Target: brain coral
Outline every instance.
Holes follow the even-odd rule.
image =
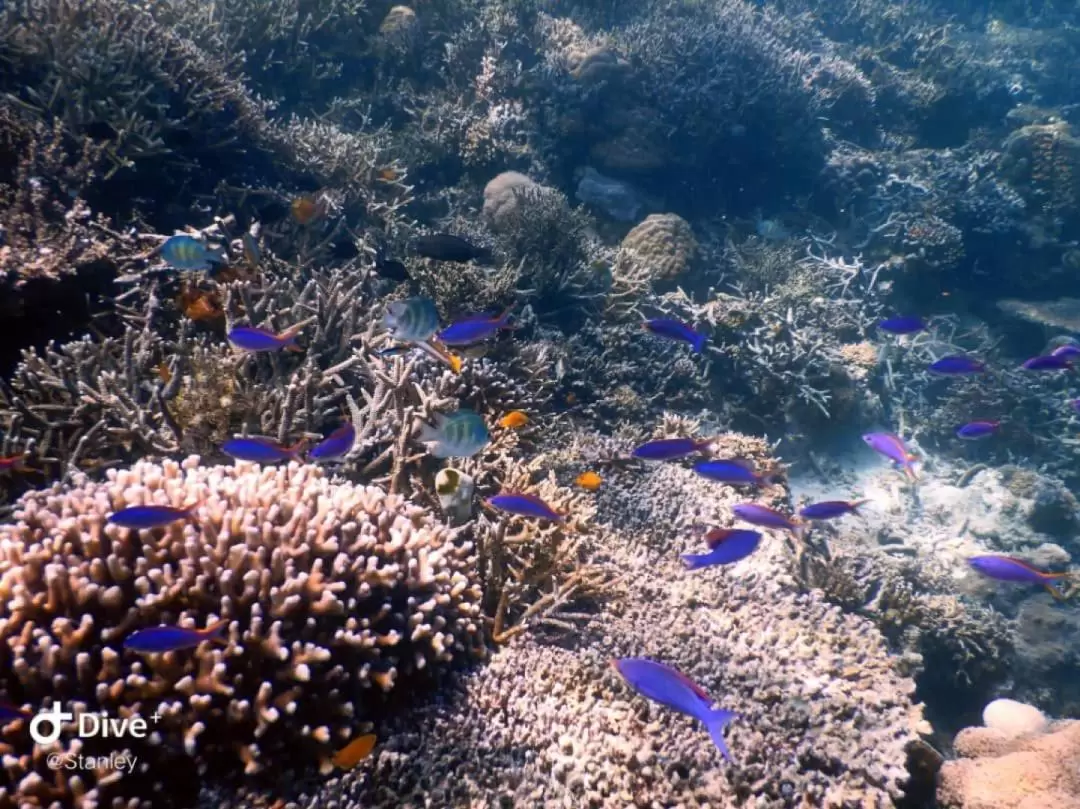
[[[507,171],[499,174],[487,183],[484,189],[483,215],[496,231],[505,230],[507,226],[513,223],[513,215],[522,195],[538,187],[532,179],[523,174],[513,171]]]
[[[0,783],[0,807],[46,805],[55,800],[93,807],[120,795],[135,805],[160,807],[190,801],[196,770],[232,768],[255,773],[270,767],[321,762],[356,733],[369,730],[395,685],[416,683],[433,669],[470,656],[480,642],[480,589],[474,578],[475,554],[421,508],[377,488],[331,483],[317,467],[201,466],[195,456],[179,464],[141,462],[98,483],[78,475],[73,486],[26,494],[15,511],[16,523],[0,527],[0,691],[32,712],[53,698],[74,712],[107,711],[111,717],[160,715],[151,739],[106,740],[100,749],[73,737],[71,725],[54,745],[32,745],[22,721],[7,725],[0,737],[4,768]],[[125,637],[136,629],[163,624],[202,627],[220,618],[228,622],[224,645],[143,657],[122,648]],[[150,503],[198,506],[195,520],[137,533],[106,522],[107,514],[130,504]],[[84,771],[67,779],[47,768],[47,754],[102,754],[124,747],[139,758],[134,774]]]
[[[639,281],[650,282],[675,279],[688,269],[697,251],[697,243],[690,225],[677,214],[651,214],[627,233],[620,246],[613,273],[616,280],[636,285]]]

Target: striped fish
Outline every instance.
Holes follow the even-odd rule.
[[[422,424],[419,441],[431,444],[430,452],[435,458],[463,457],[471,457],[480,451],[489,441],[489,433],[482,417],[470,410],[460,409],[450,414],[437,414],[434,425]]]
[[[425,342],[434,335],[439,325],[439,318],[434,303],[427,297],[413,297],[405,300],[392,302],[387,305],[385,316],[385,323],[395,339],[408,342]]]
[[[204,271],[213,269],[215,264],[224,264],[224,259],[220,254],[210,249],[198,239],[186,234],[179,234],[171,237],[160,246],[160,255],[169,265],[178,270],[185,271]]]

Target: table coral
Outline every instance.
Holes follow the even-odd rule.
[[[1,742],[5,770],[0,807],[65,800],[141,799],[156,807],[184,800],[195,770],[243,769],[247,774],[317,761],[326,769],[330,754],[387,709],[387,693],[428,681],[436,670],[480,654],[482,623],[472,544],[459,542],[424,509],[374,487],[334,484],[316,467],[201,466],[193,456],[181,464],[141,462],[96,484],[80,474],[72,486],[28,494],[20,501],[14,524],[0,526],[0,684],[8,697],[34,711],[51,699],[79,712],[106,710],[111,716],[160,715],[149,743],[130,742],[139,766],[131,777],[101,772],[70,777],[46,768],[47,753],[81,749],[68,730],[55,745],[31,745],[19,725],[6,727]],[[227,621],[224,646],[144,657],[123,650],[123,639],[134,630],[160,624],[202,627],[220,619]],[[108,513],[132,504],[195,504],[195,521],[136,533],[105,522]],[[84,740],[84,752],[104,752],[91,740]]]

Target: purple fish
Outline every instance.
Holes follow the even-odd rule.
[[[202,642],[220,640],[228,622],[224,620],[220,620],[202,630],[170,626],[160,626],[137,631],[124,640],[124,647],[142,653],[161,653],[197,647]]]
[[[134,529],[150,529],[163,526],[176,521],[192,519],[199,504],[182,508],[160,505],[146,505],[134,506],[123,509],[108,516],[107,521],[125,528]]]
[[[1062,600],[1064,596],[1059,589],[1050,584],[1056,580],[1076,578],[1073,572],[1062,572],[1056,573],[1043,571],[1020,559],[1003,555],[981,555],[968,558],[968,564],[978,572],[990,578],[1001,581],[1037,584],[1046,588],[1055,599]]]
[[[1031,358],[1022,363],[1021,368],[1025,370],[1039,371],[1062,370],[1067,370],[1073,367],[1069,356],[1055,354],[1042,355]]]
[[[671,319],[658,318],[645,321],[642,327],[651,332],[669,339],[687,342],[696,354],[701,352],[707,339],[705,335],[698,332],[686,323]]]
[[[508,324],[512,307],[507,309],[500,315],[479,315],[468,317],[453,323],[437,334],[438,339],[447,346],[468,346],[488,339],[494,335],[501,329],[514,328]]]
[[[355,441],[356,433],[353,424],[344,424],[326,437],[309,452],[309,459],[318,462],[334,462],[342,460],[352,448]]]
[[[726,710],[713,708],[713,701],[705,691],[685,675],[675,669],[644,658],[624,658],[612,661],[611,665],[624,681],[642,696],[699,720],[705,725],[713,742],[726,760],[732,763],[732,758],[724,740],[723,731],[728,724],[740,715]]]
[[[997,431],[1001,423],[1000,421],[974,421],[958,427],[955,434],[959,438],[967,440],[974,440],[988,437]]]
[[[0,701],[0,726],[1,726],[16,720],[28,720],[33,718],[34,714],[26,711],[6,701]]]
[[[904,316],[898,316],[881,321],[877,324],[879,329],[895,335],[909,335],[926,329],[926,324],[921,318]]]
[[[489,498],[485,502],[490,506],[509,513],[523,516],[539,518],[561,523],[565,522],[565,516],[558,513],[536,496],[514,492],[505,492]]]
[[[794,521],[780,512],[759,504],[745,503],[734,505],[733,510],[734,514],[741,519],[754,525],[791,531],[797,537],[802,537],[804,526]]]
[[[762,537],[761,533],[755,531],[735,529],[729,531],[721,540],[710,542],[710,552],[703,554],[685,554],[680,557],[687,569],[692,570],[714,565],[731,564],[747,557],[756,550]]]
[[[250,352],[277,351],[284,349],[291,351],[302,351],[295,343],[299,331],[303,328],[303,324],[298,324],[280,333],[276,334],[266,329],[249,326],[241,326],[235,327],[228,332],[227,339],[234,347]]]
[[[715,481],[732,484],[765,485],[773,482],[775,478],[757,473],[752,462],[740,459],[730,460],[713,460],[696,463],[693,468],[694,472],[701,476]]]
[[[832,519],[846,515],[858,513],[858,508],[870,501],[868,499],[850,501],[824,501],[807,505],[798,511],[801,518],[812,520],[825,520]]]
[[[913,480],[917,478],[912,463],[918,458],[909,452],[904,443],[900,438],[892,434],[876,432],[862,435],[863,440],[875,451],[891,459],[899,466],[904,469],[906,475]]]
[[[1080,345],[1070,343],[1059,346],[1051,352],[1051,355],[1074,359],[1080,356]]]
[[[221,450],[227,455],[238,460],[260,463],[272,463],[297,458],[305,442],[303,439],[291,447],[284,446],[277,442],[270,439],[257,437],[235,438],[225,442]]]
[[[1075,412],[1080,413],[1080,398],[1076,398],[1078,399],[1073,399],[1069,401],[1069,405]]]
[[[934,373],[942,375],[959,375],[983,373],[986,369],[985,364],[976,358],[964,355],[948,355],[931,364],[928,369]]]
[[[643,460],[656,461],[663,461],[681,458],[693,453],[707,450],[716,439],[715,437],[701,439],[689,438],[674,438],[653,440],[639,446],[632,451],[632,457]]]

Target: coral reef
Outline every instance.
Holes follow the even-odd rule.
[[[613,269],[613,278],[616,289],[623,287],[648,287],[652,282],[675,281],[690,268],[697,250],[697,244],[691,227],[681,216],[670,214],[651,214],[629,231],[620,244]]]
[[[957,737],[955,746],[964,757],[958,761],[946,762],[942,768],[938,799],[941,805],[950,809],[1041,809],[1045,807],[1080,809],[1080,721],[1064,721],[1055,724],[1045,733],[1013,740],[991,728],[966,728]]]
[[[437,669],[482,655],[481,591],[476,575],[476,551],[414,504],[376,488],[333,483],[316,467],[201,466],[194,456],[181,464],[140,462],[129,470],[110,471],[102,484],[77,475],[72,485],[29,494],[19,502],[14,523],[0,527],[2,611],[0,626],[3,689],[9,698],[35,709],[52,699],[79,713],[104,710],[113,716],[161,716],[148,743],[130,742],[140,764],[136,773],[82,773],[68,780],[45,767],[49,752],[95,753],[95,741],[74,739],[68,726],[58,743],[27,748],[19,733],[8,725],[3,740],[7,784],[0,805],[51,804],[53,800],[109,802],[115,796],[147,800],[155,807],[190,802],[195,767],[221,774],[232,766],[249,774],[311,761],[327,765],[331,753],[389,709],[386,695],[400,688],[415,694]],[[142,657],[122,648],[123,639],[134,630],[160,624],[200,627],[226,620],[225,646]],[[195,520],[138,533],[104,522],[110,511],[141,503],[196,505]]]

